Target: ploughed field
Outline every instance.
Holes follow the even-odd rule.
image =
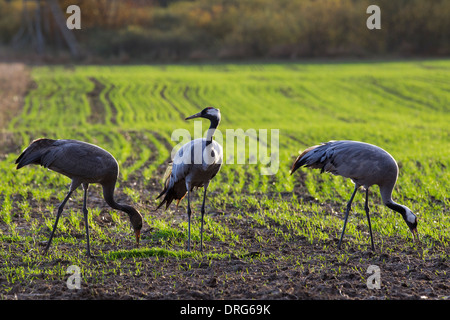
[[[143,66],[50,66],[26,67],[16,64],[0,65],[0,136],[0,299],[449,299],[449,269],[450,113],[450,60],[423,60],[405,62],[167,65]],[[120,175],[116,188],[116,201],[134,205],[144,217],[140,248],[135,248],[134,235],[126,215],[107,206],[98,185],[91,185],[88,194],[89,221],[92,259],[86,257],[85,231],[82,211],[83,191],[77,190],[66,205],[48,254],[41,255],[53,226],[58,205],[67,193],[70,182],[68,178],[38,166],[28,166],[16,171],[14,160],[32,140],[42,137],[57,139],[78,139],[99,145],[112,153],[120,164]],[[291,176],[289,170],[299,151],[321,142],[343,139],[364,141],[384,148],[398,161],[400,172],[393,199],[409,207],[418,217],[419,243],[413,242],[411,233],[400,215],[383,206],[377,186],[370,188],[370,205],[375,251],[371,251],[362,190],[358,192],[353,203],[341,251],[337,249],[346,204],[354,188],[350,180],[302,167]],[[190,138],[200,137],[209,127],[208,121],[184,121],[185,117],[198,112],[209,105],[219,108],[223,117],[215,137],[223,144],[225,164],[210,185],[207,193],[203,252],[199,252],[202,190],[196,191],[192,202],[192,252],[186,252],[187,232],[186,199],[164,211],[155,199],[162,189],[162,180],[173,149]],[[80,288],[70,289],[67,284],[73,283],[69,266],[79,267]]]

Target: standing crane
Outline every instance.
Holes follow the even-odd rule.
[[[166,210],[173,200],[178,200],[177,206],[187,193],[188,197],[187,213],[188,219],[188,251],[190,251],[191,225],[190,221],[191,215],[190,195],[194,187],[199,188],[203,186],[204,190],[203,201],[201,208],[201,239],[200,252],[203,248],[203,223],[205,211],[205,202],[207,189],[211,180],[219,171],[222,165],[223,155],[223,151],[221,145],[213,140],[214,133],[219,124],[221,118],[219,109],[208,107],[200,112],[184,119],[205,118],[210,120],[210,126],[207,132],[206,138],[200,138],[192,140],[182,146],[177,152],[172,162],[168,167],[165,174],[164,188],[157,198],[166,195],[157,208],[158,209],[166,202]]]
[[[32,142],[22,153],[15,162],[18,169],[30,164],[38,164],[44,167],[64,175],[72,179],[68,194],[61,203],[58,208],[56,219],[53,229],[44,252],[46,254],[51,244],[58,222],[60,216],[66,203],[70,197],[73,191],[82,185],[84,192],[83,211],[85,223],[87,246],[87,255],[91,257],[89,240],[88,211],[86,206],[87,200],[87,191],[90,183],[98,183],[102,185],[104,198],[108,205],[114,209],[120,210],[127,213],[135,233],[136,241],[136,245],[139,245],[140,233],[142,226],[142,215],[133,207],[129,205],[117,203],[114,199],[114,193],[115,185],[119,172],[119,167],[115,158],[107,151],[95,145],[80,141],[74,140],[65,140],[37,139]]]
[[[332,141],[314,146],[308,148],[299,155],[293,164],[291,170],[291,174],[295,172],[298,168],[302,166],[321,169],[321,173],[328,172],[351,179],[355,185],[353,193],[347,204],[343,228],[339,242],[338,247],[340,249],[351,205],[357,190],[361,186],[365,188],[366,193],[365,210],[368,222],[371,240],[372,251],[374,249],[374,245],[369,214],[368,197],[369,187],[375,184],[379,186],[381,196],[384,204],[389,208],[401,214],[404,220],[412,233],[414,238],[418,240],[417,225],[417,218],[409,208],[403,205],[397,203],[392,200],[392,192],[398,176],[398,166],[395,160],[389,153],[377,146],[366,143],[354,141],[344,141]]]

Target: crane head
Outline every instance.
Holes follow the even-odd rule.
[[[135,230],[136,244],[137,247],[139,247],[140,233],[140,228],[139,230]]]
[[[121,205],[123,211],[127,213],[129,215],[130,221],[134,231],[135,235],[136,242],[136,246],[139,247],[139,242],[141,234],[141,231],[143,223],[143,219],[141,214],[134,207],[126,205]]]
[[[419,241],[419,235],[417,229],[417,218],[413,212],[410,209],[406,208],[406,213],[403,217],[410,230],[413,235],[415,241]]]
[[[415,241],[419,242],[420,241],[419,239],[419,235],[417,229],[418,228],[413,228],[415,229],[410,229],[413,235]]]
[[[212,107],[207,107],[200,112],[185,118],[185,120],[188,120],[201,117],[204,118],[211,120],[220,120],[220,110]]]

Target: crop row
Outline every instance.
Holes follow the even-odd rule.
[[[251,134],[245,138],[245,164],[236,164],[237,158],[225,164],[210,186],[211,207],[225,211],[230,205],[262,223],[288,215],[280,224],[293,226],[295,202],[301,203],[303,212],[328,214],[343,206],[352,189],[351,182],[340,177],[319,174],[315,171],[303,170],[293,176],[289,174],[290,165],[300,149],[327,140],[348,139],[361,140],[379,145],[389,151],[399,161],[400,171],[399,182],[394,192],[394,198],[408,206],[426,221],[436,222],[424,227],[434,239],[442,239],[440,232],[448,219],[450,147],[448,132],[449,112],[449,88],[446,73],[448,62],[434,62],[315,65],[302,64],[163,66],[82,66],[73,68],[55,67],[34,67],[32,74],[35,88],[28,93],[22,113],[11,121],[7,130],[12,133],[20,151],[34,139],[40,137],[80,139],[100,145],[111,152],[119,161],[121,173],[118,189],[146,210],[153,208],[164,170],[176,141],[171,139],[175,129],[186,129],[194,136],[194,123],[183,119],[207,106],[220,107],[223,119],[219,127],[224,137],[225,160],[228,152],[238,153],[225,131],[241,129]],[[17,154],[7,154],[0,164],[0,173],[3,178],[0,193],[1,217],[6,224],[11,224],[15,215],[23,216],[28,222],[33,206],[41,207],[40,212],[53,212],[48,205],[55,205],[61,200],[69,182],[67,178],[31,166],[15,172],[13,162]],[[274,154],[277,170],[273,176],[260,174],[268,166],[259,162],[251,164],[248,148],[251,142],[256,142],[261,153]],[[275,199],[289,206],[279,212],[274,204],[264,207],[275,212],[274,217],[257,216],[268,199]],[[380,197],[373,197],[375,209],[383,215],[393,215],[380,204]],[[399,219],[387,219],[386,233],[393,234]],[[272,142],[272,130],[279,130],[278,149]],[[261,128],[268,131],[268,137],[261,136]],[[208,227],[214,227],[211,219]]]

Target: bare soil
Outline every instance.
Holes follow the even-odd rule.
[[[204,242],[204,252],[231,252],[228,258],[216,258],[207,256],[179,258],[167,256],[153,256],[141,258],[125,258],[120,261],[120,272],[98,251],[107,252],[134,248],[132,232],[123,236],[120,247],[99,241],[91,250],[95,256],[91,259],[82,257],[83,279],[80,289],[68,290],[66,281],[71,274],[49,275],[45,273],[62,266],[64,270],[73,263],[70,256],[85,253],[85,233],[74,235],[80,240],[75,244],[59,245],[58,250],[67,253],[67,259],[56,259],[43,262],[38,268],[44,272],[29,283],[20,282],[2,296],[7,299],[103,299],[224,300],[330,300],[344,299],[349,300],[448,300],[450,295],[448,251],[444,257],[441,249],[413,247],[407,245],[408,239],[396,238],[383,239],[383,246],[392,250],[383,253],[378,249],[370,250],[369,239],[358,248],[344,241],[342,250],[337,249],[338,239],[312,242],[301,236],[285,241],[273,232],[275,225],[270,228],[255,228],[250,219],[235,219],[239,211],[231,208],[225,212],[216,212],[208,206],[208,213],[217,221],[239,234],[240,239],[246,239],[248,254],[236,257],[228,244],[213,238]],[[108,228],[109,222],[106,204],[99,197],[99,189],[90,190],[90,207],[97,206],[104,209],[95,222]],[[154,228],[145,223],[143,228],[141,246],[145,248],[159,247],[159,243],[152,236]],[[21,251],[21,246],[9,246],[5,243],[2,247],[12,251],[15,266],[29,267],[29,262],[24,262],[23,256],[28,253]],[[380,288],[368,287],[368,279],[373,273],[367,273],[370,265],[378,266],[380,270]],[[181,204],[179,209],[167,213],[175,220],[186,220],[185,208]],[[151,208],[159,190],[156,183],[155,189],[147,190]],[[271,240],[263,247],[256,239],[256,235]],[[194,208],[194,223],[199,223],[198,208]],[[46,242],[36,243],[36,249],[42,251]],[[0,279],[0,287],[7,284],[6,277],[2,275]],[[193,250],[199,250],[199,241],[193,241]],[[147,210],[146,214],[160,215],[164,213]],[[19,224],[17,228],[26,228],[26,224]],[[65,237],[61,231],[56,237]],[[376,245],[380,244],[375,233]],[[119,191],[119,197],[127,197]],[[91,239],[96,237],[95,233],[91,233]],[[205,233],[212,235],[206,228]],[[70,206],[79,206],[73,202]]]
[[[6,64],[0,63],[0,128],[4,128],[5,126],[13,116],[17,115],[23,105],[23,100],[30,85],[29,70],[24,64],[18,63]]]

